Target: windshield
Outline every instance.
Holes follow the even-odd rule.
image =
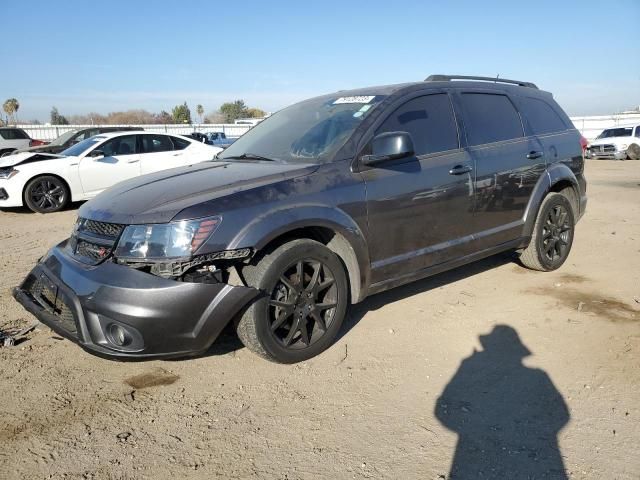
[[[78,156],[94,146],[105,139],[105,137],[96,136],[82,141],[64,150],[59,154],[66,156]]]
[[[75,135],[78,133],[78,130],[73,130],[66,132],[61,135],[51,142],[50,145],[58,146],[63,145]]]
[[[602,138],[619,137],[624,137],[631,136],[632,134],[633,127],[626,128],[622,127],[620,128],[606,129],[596,138],[600,139]]]
[[[244,155],[254,157],[258,156],[286,162],[328,162],[363,120],[385,96],[383,95],[341,97],[337,96],[330,98],[325,97],[308,100],[291,106],[273,115],[260,123],[237,140],[217,157],[223,160]]]

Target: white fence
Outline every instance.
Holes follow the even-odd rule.
[[[592,140],[605,129],[617,126],[623,126],[640,125],[640,113],[617,114],[605,116],[591,116],[571,117],[572,122],[585,138]],[[173,124],[171,125],[132,125],[154,132],[164,132],[178,134],[188,134],[192,132],[224,132],[227,137],[239,137],[251,128],[251,125],[222,124],[199,124],[187,125]],[[33,125],[20,125],[32,138],[44,140],[52,140],[71,129],[91,127],[91,125],[73,125],[55,126]]]
[[[593,140],[605,129],[620,126],[631,126],[640,125],[640,112],[636,113],[617,114],[605,116],[593,116],[571,117],[572,122],[575,126],[587,140]]]
[[[126,126],[140,127],[147,131],[162,133],[187,134],[194,132],[224,132],[227,137],[239,137],[251,128],[251,125],[219,124],[195,124],[191,125],[171,124],[159,124],[155,125],[104,125],[109,127]],[[100,126],[101,125],[57,125],[53,126],[47,125],[19,125],[19,127],[25,130],[31,138],[50,141],[68,131],[79,128],[88,128]]]

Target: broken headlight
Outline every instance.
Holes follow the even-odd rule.
[[[118,259],[139,260],[148,260],[174,258],[190,258],[210,238],[221,222],[221,217],[209,217],[193,220],[186,220],[162,224],[134,225],[127,226],[121,236],[115,251],[115,255]]]

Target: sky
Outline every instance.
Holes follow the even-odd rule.
[[[243,98],[248,105],[272,112],[305,98],[344,89],[421,80],[435,73],[492,76],[530,81],[551,92],[569,115],[607,114],[640,106],[640,0],[580,1],[387,1],[261,1],[112,1],[106,2],[31,0],[27,2],[0,0],[1,40],[0,102],[15,96],[20,102],[18,118],[48,121],[52,105],[64,115],[117,111],[138,108],[159,112],[186,101],[194,112],[196,103],[204,106],[207,113],[214,112],[224,102]]]

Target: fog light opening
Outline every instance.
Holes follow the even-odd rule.
[[[117,346],[122,347],[126,346],[131,343],[132,339],[128,332],[124,328],[119,325],[112,323],[108,328],[109,339],[113,344]]]

